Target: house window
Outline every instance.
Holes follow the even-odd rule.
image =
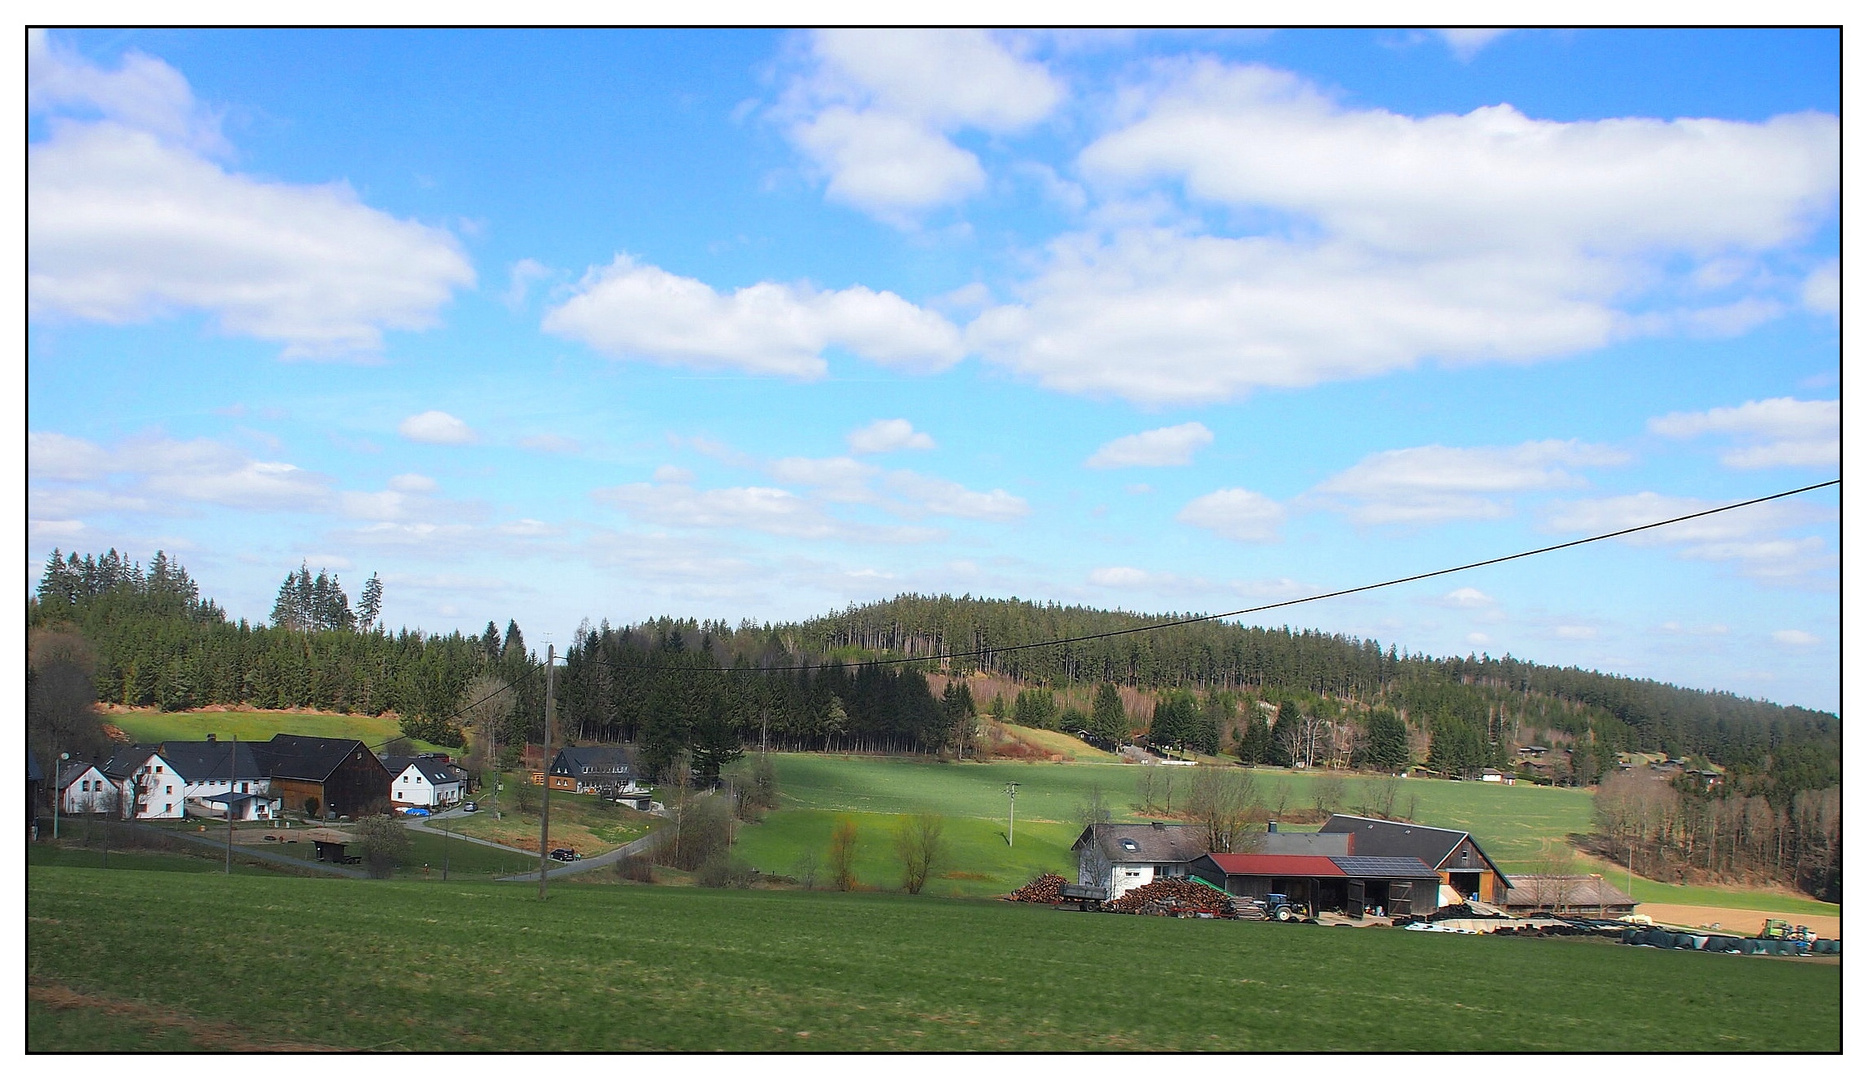
[[[173,789],[172,785],[165,785],[165,794],[172,794]]]

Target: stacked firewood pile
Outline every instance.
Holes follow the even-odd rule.
[[[1211,917],[1232,918],[1237,917],[1227,894],[1199,882],[1183,878],[1159,878],[1148,884],[1129,891],[1105,905],[1105,909],[1121,913],[1191,917]]]
[[[1060,890],[1067,880],[1061,876],[1047,873],[1039,876],[1024,886],[1003,897],[1003,899],[1016,902],[1050,904],[1056,905],[1062,901]]]

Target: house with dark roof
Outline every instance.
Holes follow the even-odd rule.
[[[98,767],[121,791],[130,815],[138,819],[179,819],[185,816],[183,791],[187,779],[172,767],[163,755],[158,745],[133,745],[117,748]]]
[[[1071,847],[1079,859],[1079,884],[1104,888],[1110,900],[1161,877],[1186,878],[1193,861],[1206,853],[1208,835],[1205,825],[1150,823],[1096,823],[1085,828]]]
[[[225,799],[214,801],[215,795],[245,795],[251,798],[236,800],[236,815],[244,820],[268,820],[278,816],[280,801],[270,794],[270,779],[260,744],[220,741],[211,735],[203,741],[173,741],[120,748],[96,768],[112,782],[126,805],[135,802],[135,818],[180,818],[186,816],[192,802],[194,813],[224,818],[228,805]]]
[[[282,799],[285,807],[310,814],[325,813],[332,816],[361,815],[373,801],[389,798],[392,776],[374,753],[358,740],[277,734],[267,743],[251,744],[271,779],[271,793]]]
[[[434,808],[454,805],[465,798],[468,777],[464,770],[433,754],[411,756],[387,756],[382,758],[385,769],[392,775],[390,799],[400,805]]]
[[[1468,833],[1463,831],[1336,813],[1321,828],[1321,832],[1353,834],[1352,851],[1357,856],[1416,858],[1434,869],[1442,883],[1457,891],[1462,898],[1503,906],[1511,882]]]
[[[549,773],[551,789],[611,797],[643,791],[636,783],[632,749],[624,746],[563,747],[553,758]]]
[[[67,815],[111,813],[120,807],[121,791],[94,763],[73,761],[63,763],[55,790],[59,801],[59,812]]]

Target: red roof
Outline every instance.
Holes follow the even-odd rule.
[[[1345,872],[1328,857],[1304,855],[1274,855],[1213,853],[1208,856],[1225,874],[1232,875],[1275,877],[1346,877]]]

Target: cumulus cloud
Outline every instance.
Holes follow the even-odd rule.
[[[1839,314],[1841,303],[1841,289],[1839,260],[1831,259],[1814,270],[1806,277],[1801,293],[1801,300],[1805,307],[1814,312],[1833,315]]]
[[[1449,606],[1460,608],[1486,608],[1495,605],[1498,601],[1481,591],[1471,587],[1461,587],[1446,594],[1441,598],[1443,603]]]
[[[858,454],[874,454],[906,449],[931,450],[936,445],[931,436],[915,430],[911,422],[904,419],[882,419],[849,433],[847,440],[851,452]]]
[[[478,435],[471,427],[461,420],[443,411],[431,410],[405,418],[398,426],[398,432],[404,437],[412,441],[440,445],[464,445],[477,441]]]
[[[1316,486],[1317,502],[1344,510],[1353,522],[1366,525],[1421,524],[1447,520],[1499,518],[1510,513],[1510,506],[1495,496],[1578,486],[1585,481],[1568,470],[1575,467],[1620,465],[1630,460],[1624,452],[1576,441],[1544,440],[1511,447],[1450,448],[1436,445],[1378,452]]]
[[[1275,541],[1286,512],[1279,503],[1259,493],[1239,488],[1226,488],[1192,499],[1175,517],[1179,522],[1210,530],[1228,539],[1259,543]]]
[[[1807,503],[1779,501],[1697,518],[1632,534],[1621,541],[1638,546],[1671,548],[1680,558],[1732,564],[1744,575],[1765,584],[1804,588],[1828,588],[1839,560],[1821,535],[1789,535],[1834,520],[1834,512]],[[1622,530],[1709,510],[1721,504],[1701,499],[1643,492],[1631,495],[1555,503],[1545,511],[1543,526],[1548,531],[1576,535],[1592,535]]]
[[[1685,439],[1708,434],[1730,435],[1741,443],[1721,455],[1721,461],[1732,468],[1747,469],[1792,466],[1833,466],[1840,461],[1841,412],[1839,400],[1803,401],[1791,398],[1776,398],[1696,413],[1674,413],[1648,421],[1648,430],[1667,437]]]
[[[29,433],[29,478],[60,483],[58,487],[29,487],[28,504],[33,516],[69,516],[45,512],[54,507],[83,512],[189,513],[191,504],[208,504],[242,510],[323,511],[332,507],[331,478],[284,462],[254,460],[233,446],[204,438],[177,440],[154,436],[129,439],[112,449],[57,433]]]
[[[951,135],[966,128],[1002,135],[1022,130],[1046,117],[1063,98],[1063,88],[1042,65],[1019,57],[999,38],[981,29],[840,29],[819,31],[810,38],[808,69],[794,78],[773,113],[792,142],[826,180],[826,197],[900,227],[912,227],[919,212],[973,195],[985,187],[986,175],[976,155],[952,142]]]
[[[159,61],[133,53],[116,72],[102,72],[41,39],[29,52],[34,112],[51,113],[51,138],[27,147],[27,277],[29,314],[122,324],[190,311],[208,313],[223,332],[281,342],[286,356],[309,357],[375,352],[385,331],[427,329],[456,289],[473,285],[476,275],[451,233],[366,207],[346,183],[311,185],[262,180],[228,171],[200,153],[217,140],[180,75]],[[103,113],[103,119],[83,120],[57,114],[78,105]]]
[[[1097,469],[1145,466],[1174,466],[1191,464],[1195,451],[1212,443],[1214,436],[1208,428],[1197,421],[1122,437],[1104,444],[1085,461],[1086,467]]]
[[[1814,635],[1802,630],[1789,629],[1774,631],[1771,636],[1773,640],[1781,644],[1797,647],[1806,647],[1818,644],[1820,639]]]
[[[730,369],[808,379],[822,376],[828,368],[822,353],[836,346],[874,363],[916,371],[934,371],[950,366],[964,355],[959,331],[941,315],[919,307],[890,292],[856,286],[838,291],[820,291],[808,286],[762,282],[724,295],[703,282],[640,263],[620,253],[610,266],[589,270],[572,298],[547,313],[542,326],[546,332],[583,343],[607,356],[706,369]]]
[[[683,483],[632,483],[593,491],[592,498],[625,511],[640,520],[658,526],[699,530],[748,530],[783,537],[818,540],[850,540],[913,543],[933,539],[937,534],[925,529],[873,526],[839,520],[827,514],[819,504],[782,488],[751,486],[700,490]]]
[[[1833,214],[1838,191],[1839,125],[1835,117],[1798,113],[1758,123],[1711,120],[1540,121],[1502,104],[1459,115],[1416,117],[1344,106],[1294,75],[1266,68],[1201,61],[1155,69],[1168,73],[1127,98],[1133,118],[1082,150],[1077,166],[1101,196],[1108,230],[1061,236],[1016,301],[986,310],[969,329],[969,340],[988,359],[1057,389],[1156,404],[1221,400],[1258,388],[1364,377],[1420,364],[1530,361],[1599,346],[1635,334],[1741,332],[1783,311],[1788,295],[1759,295],[1748,280],[1675,311],[1665,290],[1674,265],[1784,251]],[[1108,216],[1113,207],[1134,206],[1146,217],[1174,212],[1162,190],[1266,222],[1255,235],[1224,237]]]

